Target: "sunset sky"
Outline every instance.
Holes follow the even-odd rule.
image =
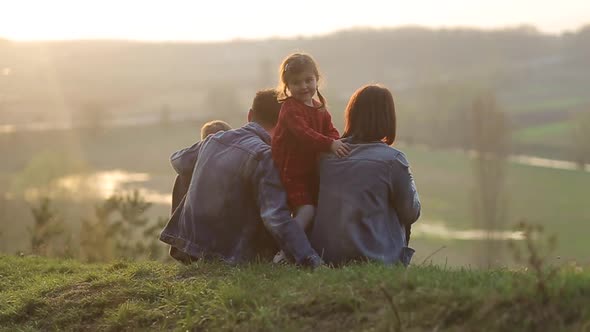
[[[391,27],[407,25],[418,25],[430,27],[467,27],[496,28],[526,24],[533,25],[543,32],[556,33],[575,30],[586,24],[590,24],[590,0],[497,0],[489,1],[455,0],[436,1],[416,0],[411,1],[377,0],[349,1],[322,1],[318,0],[280,1],[257,0],[237,1],[170,0],[166,1],[144,0],[104,0],[100,1],[72,0],[0,0],[0,37],[16,40],[81,39],[184,40],[214,41],[240,38],[244,39],[322,34],[336,30],[354,27]]]

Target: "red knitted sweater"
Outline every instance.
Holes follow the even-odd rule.
[[[309,200],[317,195],[317,161],[320,153],[329,151],[333,140],[339,139],[340,135],[332,123],[330,114],[327,110],[310,107],[292,98],[288,98],[282,105],[277,125],[272,138],[272,156],[281,177],[282,182],[288,195],[290,205],[294,207],[304,204],[313,204]],[[315,99],[314,104],[318,105]]]

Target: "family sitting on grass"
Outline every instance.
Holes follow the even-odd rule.
[[[307,54],[294,53],[281,63],[279,89],[258,91],[248,114],[248,124],[234,130],[222,121],[209,122],[203,128],[200,142],[172,154],[171,163],[178,175],[173,192],[172,216],[159,238],[171,246],[170,253],[173,258],[187,264],[198,259],[219,259],[232,264],[267,259],[277,263],[288,262],[312,268],[325,264],[338,265],[353,261],[371,260],[391,264],[408,265],[415,250],[408,247],[411,226],[420,216],[420,203],[408,161],[402,152],[391,147],[396,135],[396,116],[392,94],[387,88],[377,85],[365,85],[352,95],[345,112],[345,129],[342,136],[333,125],[324,98],[317,87],[320,75],[315,61]]]

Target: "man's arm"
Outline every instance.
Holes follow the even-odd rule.
[[[188,177],[192,176],[192,173],[195,165],[198,158],[199,152],[203,141],[200,141],[187,148],[185,148],[176,152],[171,155],[170,160],[172,167],[174,168],[178,175]]]
[[[312,248],[304,231],[291,216],[291,213],[287,205],[287,197],[280,180],[278,172],[275,167],[269,150],[264,153],[263,158],[259,162],[255,171],[253,182],[260,211],[261,218],[265,226],[277,242],[280,248],[288,254],[294,257],[297,264],[316,266],[321,260],[313,248]]]

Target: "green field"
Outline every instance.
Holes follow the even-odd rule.
[[[562,98],[557,97],[551,100],[544,100],[537,102],[529,102],[521,105],[517,104],[513,105],[507,109],[508,112],[513,113],[520,113],[539,112],[548,111],[563,110],[565,111],[573,109],[580,108],[587,105],[588,101],[587,99],[578,97],[578,95],[573,95],[569,98],[563,98],[563,96],[568,94],[565,93],[561,94]],[[552,86],[547,86],[544,88],[550,89]]]
[[[0,137],[0,147],[10,155],[0,166],[0,188],[12,188],[14,178],[20,176],[36,156],[43,154],[66,156],[74,163],[84,164],[87,172],[118,169],[134,172],[148,172],[151,177],[149,182],[137,184],[164,193],[169,193],[174,175],[168,161],[169,153],[193,143],[198,135],[199,123],[175,124],[170,127],[157,126],[107,129],[95,135],[79,131],[31,133],[26,135]],[[544,225],[548,233],[556,233],[560,239],[555,256],[556,261],[563,262],[576,261],[586,263],[590,262],[585,236],[590,230],[590,207],[587,203],[590,185],[590,173],[578,171],[567,171],[511,164],[507,168],[506,192],[507,206],[505,213],[504,228],[509,230],[519,221],[524,219],[531,223]],[[411,163],[423,205],[423,212],[419,223],[432,224],[442,224],[453,230],[482,229],[472,218],[474,189],[471,163],[468,157],[459,152],[430,150],[425,148],[401,146]],[[432,258],[437,263],[453,265],[466,265],[474,263],[474,253],[481,242],[476,240],[460,240],[427,236],[416,236],[412,242],[417,251],[418,262],[442,246],[447,247]],[[21,200],[11,200],[0,214],[0,251],[12,253],[18,250],[28,251],[28,235],[27,228],[31,223],[29,205]],[[59,205],[75,232],[81,215],[92,214],[92,202],[74,204],[65,200]],[[150,211],[152,217],[168,215],[169,206],[156,204]]]
[[[569,171],[510,164],[507,169],[506,190],[507,207],[505,227],[510,228],[519,221],[525,220],[530,223],[543,225],[547,232],[557,234],[559,242],[555,257],[562,261],[574,260],[589,262],[587,242],[581,234],[590,231],[590,206],[586,203],[590,186],[590,173],[579,171]],[[454,228],[462,229],[481,228],[473,219],[473,197],[475,193],[471,163],[465,155],[457,152],[439,151],[430,151],[423,149],[403,147],[412,165],[423,204],[423,213],[420,222],[441,221]],[[477,247],[472,241],[437,241],[448,248],[438,260],[443,262],[445,252],[455,259],[466,249]]]
[[[513,134],[513,140],[519,143],[536,144],[540,144],[548,146],[563,147],[571,146],[573,143],[573,121],[564,121],[562,122],[558,122],[525,128],[517,131]]]
[[[162,330],[189,331],[341,331],[345,330],[406,331],[483,331],[529,330],[560,331],[587,331],[590,326],[590,273],[578,267],[563,269],[552,279],[537,278],[532,273],[503,270],[480,271],[463,269],[445,269],[433,266],[389,267],[373,264],[358,264],[339,269],[323,268],[313,272],[287,267],[258,264],[234,267],[213,263],[198,263],[187,267],[153,262],[116,262],[98,265],[82,264],[77,262],[30,257],[0,256],[0,331],[90,330],[95,331]],[[546,289],[539,291],[539,280]]]

